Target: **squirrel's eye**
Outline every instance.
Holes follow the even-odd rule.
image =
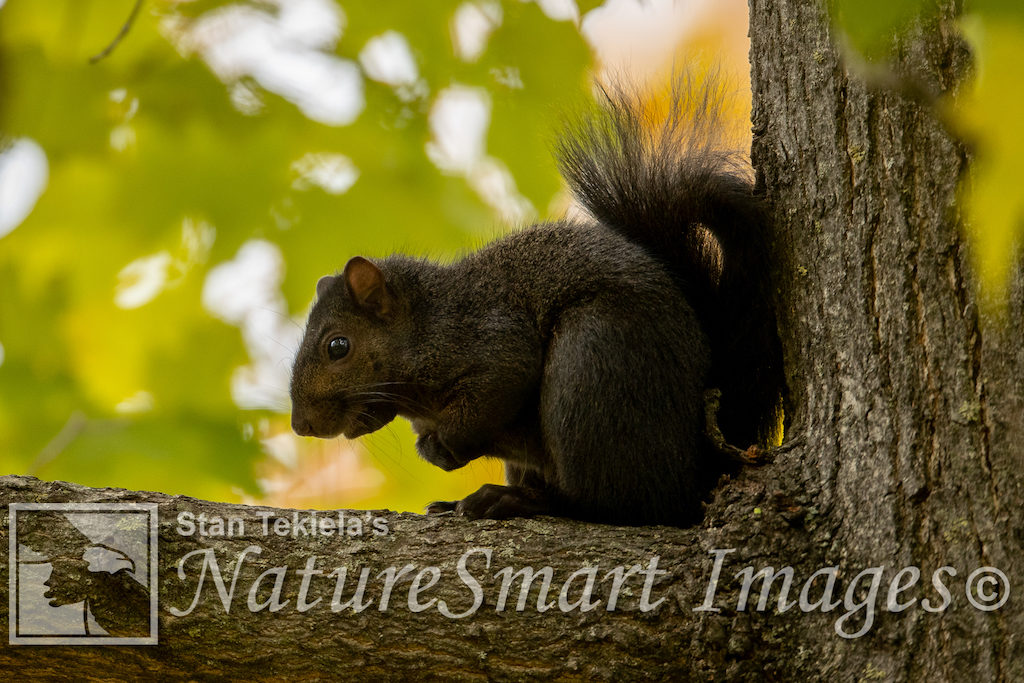
[[[348,339],[344,337],[335,337],[328,342],[328,355],[331,360],[338,360],[344,357],[349,353],[350,347],[350,343]]]

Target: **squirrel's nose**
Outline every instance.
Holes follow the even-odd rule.
[[[293,412],[291,419],[291,425],[293,430],[297,435],[304,436],[313,436],[313,431],[312,426],[309,420]]]

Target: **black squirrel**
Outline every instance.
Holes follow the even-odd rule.
[[[351,258],[341,274],[321,277],[291,379],[292,427],[298,435],[354,438],[380,429],[398,415],[411,419],[421,457],[445,470],[454,470],[481,456],[498,457],[506,462],[508,486],[486,485],[461,501],[431,503],[428,512],[456,511],[474,519],[550,514],[612,523],[689,525],[701,518],[701,500],[727,465],[705,437],[705,389],[719,388],[723,397],[718,423],[728,441],[746,446],[757,442],[776,422],[782,382],[779,344],[768,289],[764,213],[741,157],[721,144],[721,85],[712,80],[697,86],[684,77],[673,87],[667,108],[626,87],[601,88],[601,102],[568,125],[557,146],[555,159],[575,198],[591,216],[536,225],[512,233],[453,263],[443,264],[397,255],[379,259]]]

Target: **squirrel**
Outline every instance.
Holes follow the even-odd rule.
[[[397,255],[379,259],[351,258],[341,273],[321,277],[291,378],[292,429],[301,436],[356,438],[381,428],[399,415],[409,419],[417,435],[416,450],[427,461],[449,472],[485,455],[503,459],[508,485],[487,484],[461,501],[431,503],[428,513],[455,512],[471,518],[505,518],[546,514],[607,523],[689,525],[700,520],[703,499],[729,466],[705,436],[704,390],[720,388],[723,399],[717,423],[730,443],[755,444],[777,423],[782,386],[781,354],[769,292],[765,213],[741,156],[722,145],[722,87],[712,80],[696,86],[686,78],[674,82],[667,109],[626,86],[599,87],[599,102],[568,123],[556,146],[557,167],[587,218],[568,218],[515,231],[450,264]]]

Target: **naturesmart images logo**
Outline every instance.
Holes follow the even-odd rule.
[[[158,505],[154,503],[13,503],[9,505],[9,643],[17,645],[155,645],[157,641],[157,555]]]

